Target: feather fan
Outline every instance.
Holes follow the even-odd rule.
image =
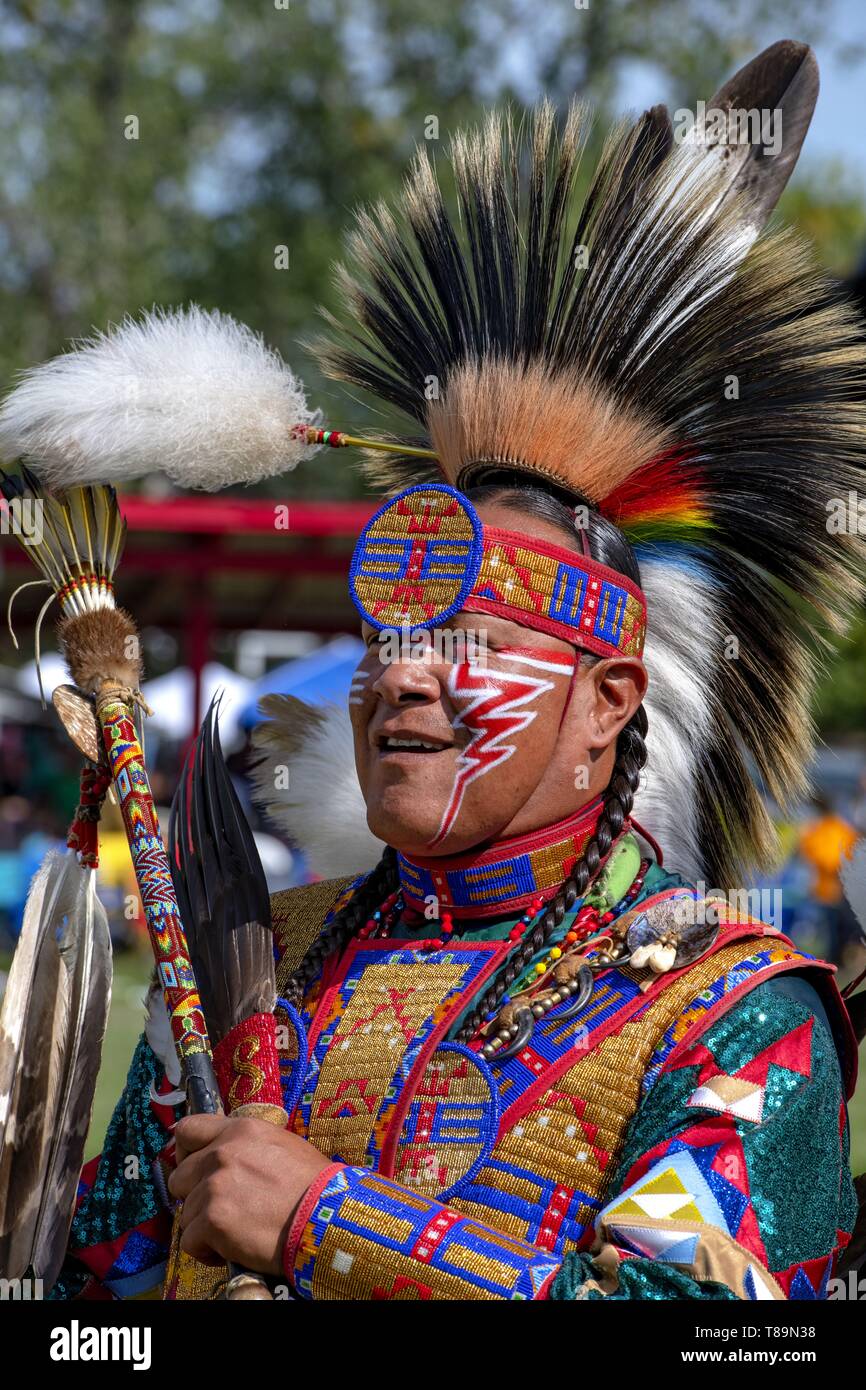
[[[169,861],[192,962],[212,1043],[217,1044],[236,1024],[251,1015],[274,1010],[276,991],[269,893],[255,841],[226,767],[220,744],[216,700],[211,704],[189,756],[171,808],[169,828]]]
[[[107,918],[96,894],[93,870],[82,867],[74,853],[51,851],[35,876],[27,900],[23,924],[0,1014],[0,1276],[21,1279],[28,1271],[43,1282],[46,1293],[56,1280],[64,1255],[89,1125],[111,993],[111,946]]]

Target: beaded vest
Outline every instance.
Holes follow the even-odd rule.
[[[481,993],[508,950],[508,941],[449,941],[442,949],[421,953],[401,940],[355,940],[309,989],[300,1012],[277,1010],[285,1026],[281,1062],[283,1093],[292,1128],[329,1157],[380,1172],[420,1195],[431,1196],[558,1257],[589,1245],[632,1118],[663,1066],[752,988],[780,972],[810,968],[820,984],[828,968],[797,951],[785,937],[748,916],[729,912],[707,954],[687,968],[654,978],[651,970],[616,966],[599,974],[591,997],[577,1015],[558,1023],[559,1008],[540,1019],[526,1047],[500,1066],[490,1065],[475,1051],[445,1038],[468,997]],[[278,991],[282,991],[331,912],[347,900],[356,885],[344,879],[290,890],[272,896]],[[177,1257],[177,1228],[165,1286],[170,1298],[210,1298],[224,1272]],[[664,907],[672,889],[642,902],[644,913]]]

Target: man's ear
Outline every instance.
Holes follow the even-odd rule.
[[[643,701],[648,683],[648,677],[643,661],[638,658],[618,657],[599,661],[587,672],[593,687],[588,734],[588,748],[604,749],[612,744]]]

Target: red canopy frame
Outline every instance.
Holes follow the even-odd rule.
[[[190,495],[155,498],[139,495],[122,496],[118,501],[128,526],[127,544],[120,568],[121,588],[125,578],[146,578],[156,581],[168,575],[184,579],[186,590],[183,603],[173,603],[155,619],[136,611],[136,619],[179,631],[185,661],[193,673],[194,690],[190,729],[196,733],[203,669],[211,654],[215,631],[237,630],[241,623],[225,620],[214,600],[212,580],[227,574],[282,577],[303,576],[347,576],[352,544],[376,508],[372,502],[354,501],[285,500],[256,497]],[[286,625],[325,634],[350,629],[356,624],[346,590],[346,607],[333,614],[296,610]],[[4,528],[3,560],[10,572],[31,568],[27,557]],[[246,627],[259,626],[262,611],[250,613]],[[0,521],[5,520],[6,504],[0,498]]]

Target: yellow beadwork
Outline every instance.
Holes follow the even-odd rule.
[[[658,1042],[704,990],[756,952],[755,937],[739,939],[696,964],[662,990],[643,1012],[582,1057],[502,1135],[475,1181],[480,1186],[513,1192],[530,1201],[544,1201],[544,1182],[552,1182],[601,1200],[614,1174],[628,1127],[640,1102],[642,1080]],[[591,1020],[611,1002],[611,987],[603,977],[596,985],[590,1006],[572,1023],[576,1044]],[[490,1219],[487,1203],[471,1200],[471,1185],[460,1197],[451,1198],[450,1205],[479,1219]],[[528,1237],[528,1223],[515,1213],[497,1212],[497,1224],[517,1239]],[[596,1207],[585,1206],[577,1216],[584,1223],[594,1220]],[[539,1024],[539,1032],[556,1029],[558,1038],[564,1035],[554,1019]],[[519,1180],[505,1170],[513,1165],[534,1176]],[[777,956],[780,961],[795,953],[780,943]],[[623,972],[640,981],[644,974],[627,968]],[[706,1016],[697,1010],[693,1022]],[[543,1238],[535,1237],[535,1244],[544,1246]],[[565,1251],[577,1246],[566,1242]]]
[[[295,1113],[294,1130],[307,1138],[325,1155],[338,1155],[347,1163],[363,1163],[386,1092],[419,1026],[458,985],[467,967],[459,960],[453,963],[368,964],[341,1018],[339,1028],[325,1056],[316,1082],[316,1102],[306,1134],[301,1109]],[[393,1008],[383,1004],[390,994],[399,1002]]]
[[[591,1003],[571,1023],[538,1022],[539,1034],[555,1029],[561,1042],[573,1037],[575,1061],[503,1133],[472,1183],[449,1201],[450,1207],[477,1220],[488,1238],[492,1230],[502,1242],[527,1240],[530,1224],[514,1211],[492,1210],[484,1199],[473,1200],[474,1184],[539,1203],[549,1182],[585,1193],[588,1201],[576,1218],[590,1226],[615,1172],[627,1130],[640,1102],[642,1078],[659,1041],[676,1023],[678,1041],[706,1014],[694,1001],[722,977],[737,979],[736,967],[754,954],[758,939],[751,935],[732,942],[667,984],[639,1015],[587,1053],[579,1050],[588,1024],[610,1006],[616,988],[603,977],[597,981]],[[326,1100],[350,1074],[367,1077],[378,1100],[384,1098],[379,1059],[386,1037],[364,1020],[364,1009],[382,998],[375,964],[364,972],[337,1034],[344,1040],[355,1022],[350,1051],[334,1039],[317,1078],[309,1137],[325,1153],[336,1153],[344,1161],[361,1160],[376,1126],[377,1104],[362,1115],[342,1116]],[[348,880],[278,894],[272,901],[275,932],[282,955],[278,975],[283,984],[300,961],[335,899],[345,899]],[[448,1172],[425,1170],[422,1142],[415,1140],[397,1146],[394,1171],[407,1209],[422,1196],[431,1197],[460,1179],[480,1154],[475,1142],[449,1153]],[[359,1233],[351,1250],[344,1230],[340,1242],[341,1260],[357,1253],[349,1283],[342,1281],[343,1295],[364,1300],[392,1287],[400,1260],[393,1254],[379,1266],[371,1257],[371,1244]],[[168,1269],[175,1297],[212,1298],[225,1273],[179,1257],[177,1224]],[[402,993],[408,984],[425,995],[424,1013],[453,989],[456,966],[443,963],[423,981],[398,974],[418,967],[390,964],[387,983]],[[482,1076],[469,1069],[458,1079],[455,1092],[469,1106],[484,1103]],[[327,1280],[328,1234],[317,1254],[314,1297],[334,1297]],[[438,1274],[434,1280],[436,1298],[462,1297],[457,1276]],[[444,1077],[429,1067],[418,1096],[426,1087],[434,1096]],[[770,964],[782,962],[795,953],[781,941],[770,950]],[[532,1237],[535,1249],[554,1248],[543,1232]],[[503,1106],[509,1107],[509,1081],[499,1080]],[[640,983],[645,972],[624,971]],[[407,997],[407,1017],[417,1012]],[[401,1222],[394,1211],[386,1220]]]

